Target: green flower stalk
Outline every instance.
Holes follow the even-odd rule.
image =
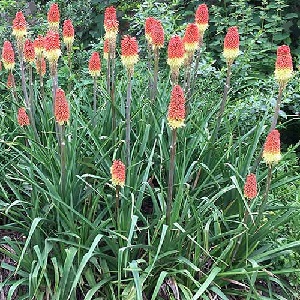
[[[138,55],[138,44],[135,38],[128,36],[124,36],[121,42],[121,49],[122,53],[121,58],[123,64],[127,71],[127,78],[128,82],[127,87],[127,93],[125,109],[126,129],[125,145],[126,151],[125,150],[126,162],[126,166],[128,167],[130,166],[131,158],[130,145],[131,141],[130,136],[131,127],[130,122],[131,98],[132,81],[132,77],[134,72],[134,66],[137,62],[139,58]]]
[[[101,69],[101,64],[100,57],[98,52],[93,52],[89,61],[89,72],[91,76],[92,76],[94,80],[93,89],[93,115],[94,113],[93,125],[96,125],[97,104],[97,77],[101,76],[100,75]]]
[[[171,224],[171,213],[173,198],[174,175],[175,171],[176,147],[177,129],[184,126],[185,116],[186,112],[185,111],[185,102],[184,93],[182,89],[179,85],[175,85],[172,90],[171,95],[167,118],[169,125],[171,129],[171,134],[170,159],[169,169],[168,188],[167,200],[166,217],[166,222],[169,227]]]
[[[66,149],[65,130],[65,123],[68,123],[70,116],[70,112],[69,105],[65,96],[65,94],[63,90],[59,88],[57,88],[55,98],[55,107],[54,105],[55,111],[54,110],[55,115],[55,119],[58,125],[59,133],[60,137],[59,141],[60,145],[61,167],[61,191],[63,197],[65,195],[66,175],[66,152],[65,147]]]

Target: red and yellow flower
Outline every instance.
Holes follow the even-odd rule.
[[[184,61],[184,53],[185,55],[184,45],[182,39],[177,35],[176,35],[172,37],[171,38],[168,45],[168,53],[167,64],[170,65],[171,71],[178,71],[181,66],[183,65]]]
[[[184,126],[185,116],[185,100],[184,93],[182,89],[179,85],[175,85],[172,90],[171,95],[171,97],[169,105],[167,118],[169,126],[173,129],[179,128]]]
[[[31,40],[27,39],[25,42],[24,47],[24,60],[29,63],[32,63],[34,61],[35,57],[35,51],[33,43]]]
[[[68,103],[64,92],[62,89],[58,88],[56,92],[55,103],[55,118],[59,125],[63,125],[66,121],[66,124],[69,120],[70,116],[70,112]]]
[[[49,26],[49,30],[53,31],[58,32],[60,19],[60,14],[58,4],[54,3],[50,6],[50,8],[48,12],[47,18]]]
[[[255,198],[257,195],[257,184],[256,175],[252,173],[248,174],[246,180],[244,187],[244,197],[250,199],[250,200]]]
[[[12,33],[16,38],[18,44],[22,44],[24,41],[27,34],[27,25],[26,20],[22,12],[20,11],[18,12],[17,12],[14,20],[13,21],[13,29]]]
[[[71,20],[67,19],[69,20],[65,20],[63,26],[63,39],[65,46],[66,44],[67,50],[68,51],[70,51],[74,41],[74,38],[75,34],[73,25]]]
[[[262,154],[264,161],[268,164],[274,164],[279,162],[281,158],[280,143],[280,134],[278,130],[274,129],[268,135],[265,142],[263,150],[263,156]]]
[[[13,69],[15,65],[15,60],[14,51],[12,45],[9,41],[5,41],[3,45],[2,52],[2,59],[3,65],[6,70],[13,70]]]
[[[183,40],[185,51],[190,53],[194,53],[197,49],[199,44],[199,40],[200,36],[198,26],[194,23],[189,23],[186,28],[185,33]]]
[[[224,47],[223,56],[225,57],[227,64],[232,64],[235,59],[239,54],[239,37],[238,28],[235,26],[229,28],[225,37],[224,42]]]
[[[154,24],[151,30],[150,34],[150,38],[153,50],[162,48],[164,45],[164,30],[160,21],[157,20],[156,24]]]
[[[135,37],[131,37],[127,35],[125,35],[122,40],[121,43],[121,60],[123,64],[128,71],[132,73],[134,68],[134,66],[138,61],[139,58],[138,53],[138,45],[137,41]]]
[[[44,43],[45,49],[45,56],[49,62],[50,70],[51,70],[51,74],[54,74],[56,71],[57,63],[59,58],[61,54],[60,45],[59,34],[56,32],[52,31],[48,31],[48,32],[45,38],[45,45]]]
[[[104,28],[106,33],[105,34],[105,39],[113,40],[115,42],[118,31],[119,22],[117,20],[117,16],[115,7],[111,6],[105,9],[104,18]]]
[[[92,77],[98,77],[100,74],[101,68],[101,64],[100,57],[98,52],[93,52],[89,61],[89,72]]]
[[[38,58],[42,57],[43,53],[45,50],[45,39],[42,35],[38,35],[38,36],[34,41],[33,43],[36,57]]]
[[[125,167],[124,163],[120,160],[114,160],[112,165],[111,168],[112,185],[117,186],[124,187],[125,183],[125,178],[126,180],[125,173]]]
[[[152,42],[152,38],[151,36],[152,32],[152,28],[157,24],[158,20],[156,20],[156,19],[152,17],[148,17],[147,19],[146,17],[145,24],[145,36],[148,43],[149,44],[153,43]]]
[[[30,125],[30,121],[28,116],[24,107],[20,107],[18,111],[17,118],[18,123],[21,127]]]
[[[205,31],[208,27],[209,15],[208,8],[206,4],[202,4],[198,6],[198,7],[195,14],[195,23],[197,24],[199,31],[201,37],[202,35],[202,38]]]
[[[293,68],[292,57],[291,55],[289,46],[285,45],[283,45],[278,47],[277,52],[277,57],[275,65],[275,78],[278,82],[281,85],[285,85],[293,75]]]

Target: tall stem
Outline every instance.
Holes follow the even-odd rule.
[[[212,139],[212,143],[217,139],[218,135],[218,133],[223,116],[224,113],[227,100],[228,94],[230,87],[231,72],[231,68],[232,64],[230,63],[228,64],[227,65],[227,74],[226,81],[224,87],[223,97],[220,108],[216,125],[213,135]]]
[[[119,229],[119,214],[120,198],[120,187],[118,184],[116,187],[116,209],[115,214],[117,229]]]
[[[171,212],[173,197],[174,174],[175,168],[176,145],[176,129],[172,129],[172,139],[170,149],[170,162],[169,169],[168,188],[167,204],[166,215],[166,222],[168,226],[170,226],[171,218]]]
[[[23,92],[25,101],[25,105],[28,110],[29,115],[30,123],[32,126],[36,140],[39,142],[41,142],[40,141],[36,127],[35,122],[33,111],[33,105],[30,98],[28,96],[26,85],[25,70],[24,61],[23,52],[20,47],[19,51],[20,65],[22,88]]]
[[[261,221],[263,214],[264,211],[266,206],[269,193],[271,183],[272,173],[272,165],[269,165],[268,170],[268,172],[266,186],[264,197],[258,211],[258,213],[256,221],[256,225],[259,226],[260,221]]]
[[[147,46],[148,52],[148,62],[147,60],[148,69],[149,75],[150,73],[151,75],[151,60],[152,62],[151,58],[152,54],[151,46],[148,42]],[[150,75],[149,78],[148,85],[149,91],[149,95],[150,99],[153,99],[153,79]]]
[[[110,72],[111,64],[111,59],[110,46],[110,42],[109,44],[109,48],[107,62],[107,67],[106,82],[107,90],[107,94],[110,95],[110,88],[111,82],[110,84],[111,76]]]
[[[94,127],[96,125],[96,121],[97,107],[97,76],[94,77],[93,94],[93,123]]]
[[[283,91],[285,87],[284,85],[280,85],[279,87],[277,99],[271,125],[269,131],[269,133],[276,128],[277,123],[279,114],[280,106],[281,104]],[[251,172],[255,173],[256,170],[261,160],[263,151],[263,148],[261,148],[261,150],[258,156],[253,165]]]
[[[69,75],[68,90],[68,94],[70,93],[71,89],[71,83],[72,67],[71,53],[71,49],[69,49],[67,50],[68,60]]]
[[[53,68],[52,77],[52,88],[53,106],[53,117],[55,114],[55,104],[56,92],[58,88],[58,78],[57,73]],[[55,121],[55,127],[56,135],[59,145],[61,142],[60,140],[61,136],[59,133],[59,126]]]
[[[65,141],[65,125],[58,125],[60,133],[60,152],[61,158],[61,189],[62,199],[65,195],[66,177],[66,164]]]
[[[132,73],[129,69],[128,72],[128,77],[127,96],[125,108],[126,128],[125,146],[126,150],[125,152],[127,168],[128,166],[129,168],[131,160],[130,145],[130,132],[131,128],[130,119],[131,99],[132,78]]]
[[[111,99],[112,115],[112,130],[113,132],[116,128],[116,124],[115,107],[115,53],[114,53],[112,58],[111,59],[111,86],[110,95]]]
[[[29,103],[31,103],[32,105],[34,96],[33,89],[33,77],[32,66],[33,65],[29,64]],[[33,104],[32,106],[32,113],[34,117],[35,114],[35,110]]]
[[[203,44],[203,35],[200,35],[198,46],[198,48],[196,60],[195,66],[193,72],[193,82],[191,88],[191,94],[193,94],[195,86],[196,79],[199,66],[201,53],[201,49]]]
[[[159,49],[156,47],[155,46],[154,53],[154,69],[153,84],[152,101],[154,101],[156,97],[158,90],[157,91],[158,77],[158,72],[159,54]]]

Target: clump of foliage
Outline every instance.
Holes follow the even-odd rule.
[[[106,8],[103,18],[105,37],[91,51],[81,53],[84,64],[76,62],[77,45],[81,42],[75,26],[75,42],[71,26],[61,29],[58,15],[70,17],[52,3],[46,19],[42,23],[48,31],[36,30],[45,35],[42,52],[29,61],[30,49],[24,46],[28,28],[22,13],[18,12],[13,24],[14,43],[4,43],[2,55],[3,69],[0,74],[2,83],[0,156],[1,160],[0,203],[1,227],[0,253],[11,261],[2,260],[0,267],[10,273],[0,285],[7,299],[102,299],[271,299],[298,299],[299,264],[296,260],[299,255],[300,242],[293,223],[299,210],[299,165],[293,148],[280,149],[279,125],[280,109],[286,97],[291,98],[299,80],[299,73],[294,71],[288,45],[279,47],[277,58],[274,50],[268,59],[275,78],[265,80],[245,77],[244,64],[250,73],[252,61],[251,47],[245,55],[246,36],[230,22],[219,26],[229,27],[224,42],[222,59],[215,63],[215,55],[204,51],[210,29],[206,4],[194,8],[196,25],[187,26],[183,38],[166,33],[169,44],[167,51],[163,50],[164,19],[148,19],[150,25],[145,37],[143,51],[139,52],[141,41],[129,36],[122,37],[120,50],[118,36],[119,21],[114,6]],[[36,67],[47,59],[47,74]],[[280,235],[291,230],[287,240]],[[11,51],[15,51],[19,62],[15,62]],[[292,275],[291,285],[285,278]],[[60,33],[65,44],[60,45]],[[98,53],[103,49],[102,61]],[[189,34],[189,28],[198,35]]]

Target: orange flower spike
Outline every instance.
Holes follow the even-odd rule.
[[[184,126],[185,116],[185,100],[184,93],[182,89],[179,85],[175,85],[172,90],[171,95],[170,103],[169,105],[167,119],[170,127],[173,129],[179,128]]]
[[[65,96],[65,92],[62,89],[58,88],[56,92],[55,103],[55,118],[59,125],[63,125],[66,121],[66,123],[68,122],[70,117],[70,113],[69,106],[67,100]]]
[[[22,12],[20,11],[18,12],[17,12],[14,20],[13,21],[13,28],[12,35],[14,35],[15,36],[18,43],[23,43],[27,34],[27,25],[26,20]]]
[[[7,83],[6,85],[8,89],[10,89],[14,87],[14,77],[12,73],[11,72],[8,74]]]
[[[9,41],[5,41],[3,45],[2,54],[2,59],[3,65],[6,70],[13,70],[13,69],[15,65],[15,60],[14,51],[12,45]]]
[[[122,40],[121,43],[121,60],[123,64],[128,71],[132,73],[134,68],[134,66],[138,61],[139,58],[138,53],[138,45],[137,41],[135,37],[131,37],[127,35],[125,35]]]
[[[34,61],[35,57],[35,52],[33,42],[30,40],[28,38],[25,42],[24,47],[24,60],[29,63],[32,63]]]
[[[116,9],[112,6],[105,8],[104,19],[104,28],[106,33],[105,35],[105,39],[107,39],[115,41],[118,31],[119,21],[118,23],[117,18]]]
[[[71,20],[67,19],[69,20],[65,20],[63,26],[63,39],[64,43],[66,46],[68,51],[70,51],[73,44],[74,40],[75,33],[73,25]]]
[[[284,86],[289,80],[293,75],[293,68],[292,57],[291,55],[289,46],[283,45],[278,47],[277,52],[277,57],[275,65],[275,78],[278,82],[279,84]]]
[[[125,167],[124,163],[120,160],[114,160],[112,165],[111,168],[112,185],[117,186],[124,187],[125,183],[126,176],[125,173]]]
[[[43,53],[45,49],[45,39],[42,35],[38,35],[38,36],[34,41],[33,43],[36,57],[38,58],[42,57]]]
[[[184,45],[182,39],[177,35],[176,35],[172,37],[171,38],[168,45],[168,55],[167,64],[169,64],[172,71],[174,69],[179,69],[182,65],[184,61],[184,53],[185,53],[184,49]]]
[[[145,36],[148,43],[148,44],[152,44],[152,31],[154,26],[157,25],[157,21],[158,22],[155,18],[151,17],[147,17],[149,18],[146,18],[145,23]]]
[[[278,130],[274,129],[268,135],[265,142],[263,152],[263,158],[266,163],[270,165],[270,164],[274,163],[274,164],[279,162],[281,158],[280,145],[280,134]]]
[[[89,72],[92,77],[98,77],[100,74],[101,68],[101,64],[100,57],[98,52],[93,52],[89,61]]]
[[[41,59],[36,59],[35,61],[36,69],[37,73],[43,78],[46,73],[46,62],[44,57],[39,58]]]
[[[248,175],[247,176],[246,181],[244,187],[244,197],[250,199],[250,200],[255,198],[257,195],[257,182],[255,174],[251,173]]]
[[[238,28],[235,26],[229,28],[225,37],[224,42],[224,47],[223,56],[225,57],[227,64],[232,64],[235,59],[239,54],[239,37]]]
[[[199,30],[200,36],[204,36],[203,35],[205,31],[208,27],[209,15],[208,8],[206,4],[202,4],[198,6],[198,7],[195,14],[195,22],[197,25]]]
[[[24,107],[20,107],[18,111],[17,118],[18,123],[21,127],[30,125],[30,121],[28,116]]]
[[[49,62],[50,63],[57,63],[58,60],[61,54],[60,45],[59,34],[53,31],[48,31],[44,41],[45,52],[45,56]]]
[[[103,53],[103,58],[106,60],[108,60],[109,48],[109,40],[107,39],[106,38],[104,42]]]
[[[200,35],[199,30],[197,25],[193,23],[189,24],[188,24],[186,28],[185,33],[183,40],[185,51],[193,53],[198,47]]]
[[[54,3],[50,6],[50,8],[48,12],[47,18],[49,26],[49,30],[50,30],[58,32],[60,19],[60,14],[58,4]]]
[[[151,42],[153,49],[159,49],[163,47],[164,45],[164,30],[162,26],[160,21],[156,21],[158,22],[153,26],[150,34],[151,38]]]

